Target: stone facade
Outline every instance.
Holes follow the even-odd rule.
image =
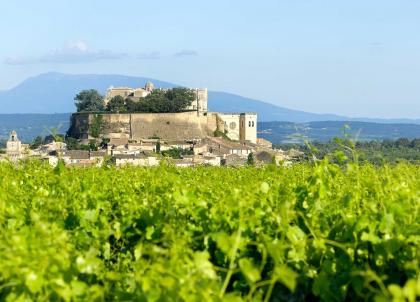
[[[218,115],[225,125],[223,130],[231,140],[244,141],[249,141],[256,144],[257,136],[257,114],[253,113],[218,113]]]

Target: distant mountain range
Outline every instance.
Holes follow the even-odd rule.
[[[361,141],[376,140],[393,140],[401,138],[405,138],[412,139],[420,137],[420,124],[390,124],[350,121],[318,121],[316,122],[302,123],[280,122],[262,122],[258,123],[258,136],[267,139],[276,144],[287,143],[302,143],[306,140],[311,141],[321,141],[326,142],[335,137],[343,138],[346,134],[351,138]]]
[[[21,113],[66,113],[75,111],[74,96],[83,89],[95,89],[104,94],[109,86],[119,86],[140,87],[150,80],[157,87],[167,88],[179,86],[175,84],[145,77],[138,77],[118,75],[77,75],[58,73],[46,73],[38,76],[29,78],[17,86],[7,91],[0,91],[0,114]],[[387,123],[411,123],[420,124],[420,119],[413,120],[405,119],[382,119],[362,118],[354,119],[347,117],[329,114],[317,114],[288,109],[264,102],[224,92],[209,91],[209,110],[224,112],[257,112],[259,121],[283,121],[301,123],[320,121],[340,121],[344,120]]]
[[[0,140],[7,140],[9,136],[10,131],[13,130],[17,131],[19,139],[25,142],[30,142],[38,135],[44,136],[54,133],[65,134],[70,124],[70,113],[63,113],[61,114],[0,114]]]

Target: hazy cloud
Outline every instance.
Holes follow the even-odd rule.
[[[115,53],[110,51],[104,50],[94,50],[90,49],[86,42],[82,41],[74,41],[69,43],[63,47],[52,52],[38,57],[10,57],[5,60],[5,63],[11,65],[21,65],[43,63],[75,63],[92,62],[106,60],[113,60],[126,58],[128,54],[120,53]]]
[[[372,45],[370,46],[378,47],[382,47],[383,45],[383,43],[379,41],[374,41],[370,43]]]
[[[180,57],[193,56],[197,56],[198,54],[198,52],[197,51],[189,50],[180,50],[182,51],[177,52],[172,56],[176,57]]]
[[[156,51],[154,51],[152,52],[142,53],[137,56],[138,59],[143,60],[151,60],[160,59],[161,57],[161,56],[160,52]]]

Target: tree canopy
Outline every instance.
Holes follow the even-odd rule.
[[[128,113],[173,113],[186,111],[195,99],[195,94],[193,90],[186,88],[172,88],[174,89],[162,90],[155,90],[145,97],[138,100],[134,100],[130,97],[125,99],[121,96],[114,96],[105,107],[103,97],[95,90],[85,90],[76,95],[75,100],[76,102],[77,112],[100,112],[100,111]]]
[[[77,109],[77,112],[96,112],[105,110],[104,105],[104,100],[97,90],[91,89],[89,90],[84,90],[77,94],[74,100],[75,100],[75,104]]]
[[[173,113],[185,111],[192,103],[195,99],[195,95],[193,91],[189,89],[185,88],[175,88],[167,90],[155,90],[150,94],[136,102],[131,103],[127,105],[127,110],[127,111],[132,112],[163,113]],[[132,108],[128,108],[130,106]]]
[[[112,112],[126,112],[127,110],[126,103],[125,99],[121,96],[118,95],[114,97],[107,103],[106,110]]]

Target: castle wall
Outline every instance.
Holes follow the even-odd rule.
[[[102,138],[120,138],[136,140],[146,139],[154,137],[169,140],[186,140],[201,139],[209,136],[213,136],[216,129],[226,133],[229,138],[233,140],[247,140],[256,144],[257,130],[257,115],[252,113],[231,113],[233,114],[210,112],[204,115],[191,110],[191,112],[173,113],[131,113],[133,114],[81,113],[73,114],[69,133],[72,137],[80,139],[91,139],[95,136]],[[101,125],[98,129],[98,123]]]
[[[143,114],[131,114],[131,138],[136,140],[144,138],[158,137],[164,139],[178,140],[193,139],[198,139],[203,138],[210,134],[210,131],[207,127],[207,117],[199,115],[195,112],[185,112],[181,113],[165,113]]]
[[[76,138],[83,139],[89,139],[93,138],[92,133],[93,126],[99,119],[101,124],[99,137],[112,138],[126,138],[136,140],[158,137],[163,139],[178,140],[198,139],[213,135],[214,130],[216,130],[216,116],[212,114],[206,115],[200,115],[195,112],[184,112],[180,113],[145,113],[123,114],[103,114],[83,113],[73,114],[72,117],[71,135]]]

